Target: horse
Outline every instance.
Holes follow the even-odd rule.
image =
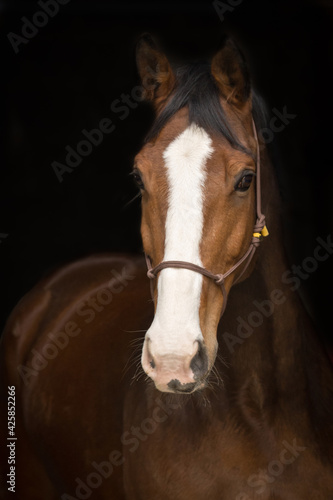
[[[65,266],[47,276],[20,301],[9,318],[1,341],[1,426],[3,437],[1,455],[3,482],[0,499],[7,500],[15,490],[16,498],[27,500],[83,499],[170,500],[328,500],[333,498],[333,379],[331,365],[297,292],[301,280],[289,269],[282,241],[281,206],[275,172],[260,133],[264,112],[259,95],[253,90],[245,57],[233,41],[227,38],[209,63],[193,63],[175,69],[150,35],[144,34],[137,44],[137,65],[145,98],[155,108],[156,118],[141,150],[134,159],[133,176],[141,196],[142,214],[141,231],[144,255],[106,254],[89,256]],[[319,240],[314,253],[318,261],[326,259],[332,252],[330,237]]]

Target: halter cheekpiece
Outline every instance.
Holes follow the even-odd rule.
[[[260,166],[260,151],[258,138],[254,121],[253,122],[254,135],[256,142],[257,157],[256,158],[256,212],[257,216],[250,245],[246,253],[240,258],[236,264],[223,274],[215,274],[202,267],[192,263],[184,261],[163,261],[154,267],[152,267],[151,261],[148,255],[145,254],[146,262],[148,270],[147,275],[150,280],[153,280],[159,272],[166,268],[178,268],[187,269],[201,274],[213,280],[221,288],[223,296],[223,305],[221,315],[224,313],[226,307],[227,295],[224,283],[225,279],[237,269],[243,262],[247,261],[245,266],[235,282],[236,284],[243,275],[248,267],[261,240],[269,234],[265,222],[265,216],[261,211],[261,189]],[[152,281],[151,282],[151,294],[153,299],[153,290]]]

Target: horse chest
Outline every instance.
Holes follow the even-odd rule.
[[[144,440],[135,452],[125,454],[125,487],[127,500],[204,500],[303,500],[308,497],[303,488],[292,479],[294,471],[285,470],[283,463],[277,471],[278,463],[274,462],[275,469],[269,470],[269,465],[265,467],[260,467],[263,462],[262,457],[258,459],[258,450],[251,449],[240,436],[237,442],[232,438],[226,441],[225,436],[218,434],[218,429],[210,434],[201,434],[199,430],[195,436],[174,435],[170,432],[164,434],[162,430]]]
[[[258,451],[254,449],[246,435],[225,425],[222,421],[208,414],[205,419],[204,412],[190,411],[174,404],[167,404],[158,397],[147,414],[142,408],[136,406],[135,413],[128,414],[125,418],[125,432],[123,441],[125,462],[124,463],[124,476],[128,500],[157,500],[188,500],[201,500],[205,498],[212,500],[248,500],[240,485],[244,484],[244,491],[248,490],[247,479],[256,468]],[[251,498],[270,499],[266,493]]]

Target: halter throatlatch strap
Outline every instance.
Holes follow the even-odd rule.
[[[261,210],[261,186],[260,163],[260,151],[258,138],[256,128],[252,119],[254,135],[256,142],[256,220],[251,242],[247,251],[239,260],[239,261],[226,272],[222,274],[215,274],[202,267],[192,263],[184,261],[164,261],[153,267],[149,256],[145,255],[148,270],[147,275],[150,280],[152,299],[153,297],[153,280],[159,272],[166,268],[176,268],[187,269],[201,274],[213,280],[221,289],[223,297],[223,305],[221,315],[222,316],[225,310],[227,301],[227,294],[224,283],[226,278],[236,270],[241,264],[246,263],[240,274],[236,279],[235,284],[239,281],[246,271],[261,240],[269,234],[265,222],[265,217]]]

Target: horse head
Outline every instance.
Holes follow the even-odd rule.
[[[230,289],[235,282],[246,278],[253,268],[252,254],[261,234],[253,235],[258,213],[255,178],[258,162],[259,147],[252,115],[252,96],[248,73],[242,54],[231,40],[227,39],[210,64],[192,64],[174,71],[168,60],[149,35],[144,35],[139,41],[137,49],[137,63],[146,99],[152,102],[156,112],[156,119],[143,147],[135,159],[133,174],[142,195],[142,212],[141,233],[149,269],[149,277],[154,278],[152,290],[155,308],[154,320],[146,333],[142,354],[142,367],[159,390],[165,392],[189,393],[204,387],[217,353],[217,328]],[[263,230],[264,220],[260,218],[259,223],[259,231]]]

